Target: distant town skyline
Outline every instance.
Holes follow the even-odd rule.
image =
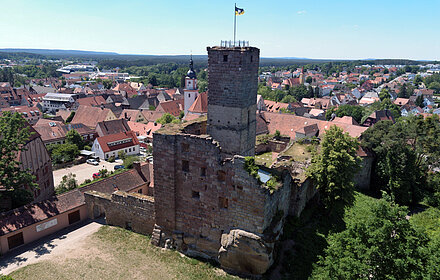
[[[114,52],[122,54],[171,55],[182,54],[206,54],[206,46],[218,45],[221,40],[232,40],[233,33],[234,1],[179,1],[175,0],[153,1],[128,0],[123,2],[111,0],[97,0],[93,1],[15,0],[1,3],[3,13],[0,25],[0,48],[25,48],[58,49]],[[262,57],[294,57],[318,59],[343,59],[396,58],[420,60],[440,60],[440,39],[437,35],[440,25],[437,14],[440,9],[440,1],[428,0],[414,1],[402,0],[377,1],[349,1],[345,0],[333,1],[314,0],[308,1],[278,1],[245,0],[237,2],[237,6],[245,10],[245,14],[237,17],[237,39],[249,41],[251,45],[260,48]]]

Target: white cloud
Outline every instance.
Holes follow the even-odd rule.
[[[303,10],[299,11],[297,11],[298,16],[299,15],[303,15],[307,13],[307,11]]]

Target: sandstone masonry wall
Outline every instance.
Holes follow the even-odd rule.
[[[285,186],[272,194],[244,169],[244,158],[239,156],[229,159],[223,160],[220,145],[208,135],[199,136],[184,134],[168,135],[156,134],[154,138],[154,145],[155,199],[156,223],[164,232],[182,234],[184,243],[191,250],[200,252],[211,257],[216,257],[220,244],[221,235],[233,229],[239,229],[258,234],[262,234],[278,210],[288,211],[290,192],[290,180],[285,182]],[[174,223],[170,223],[170,217],[174,218]]]
[[[135,232],[147,235],[151,234],[155,224],[154,207],[154,198],[152,197],[134,193],[129,193],[118,191],[110,195],[93,191],[84,193],[86,202],[91,218],[96,218],[104,214],[106,218],[107,224],[121,227],[133,230]]]

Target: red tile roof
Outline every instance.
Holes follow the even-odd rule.
[[[204,93],[199,94],[195,101],[192,105],[188,110],[189,112],[202,114],[203,113],[207,113],[208,109],[208,97],[207,92],[202,92]]]
[[[356,138],[360,137],[361,133],[367,129],[366,127],[343,123],[325,121],[316,119],[313,119],[297,116],[290,114],[283,114],[267,112],[261,112],[262,116],[266,123],[269,133],[273,134],[278,130],[284,135],[288,135],[291,139],[295,139],[295,132],[305,127],[313,124],[317,124],[319,129],[319,136],[320,136],[333,125],[335,125],[341,128],[351,136]],[[257,130],[263,131],[265,129],[257,126]],[[257,124],[262,125],[264,122],[257,122]]]
[[[101,96],[91,96],[93,97],[89,97],[77,99],[77,101],[79,105],[92,106],[99,106],[102,104],[106,104],[106,103],[105,99]]]
[[[134,132],[130,131],[125,132],[121,133],[106,135],[107,136],[98,137],[97,140],[101,147],[104,153],[129,147],[135,146],[140,144]],[[109,143],[125,140],[130,138],[129,142],[113,145],[109,145]]]
[[[9,211],[0,215],[0,236],[7,234],[14,231],[31,225],[50,218],[75,208],[84,204],[84,196],[78,189],[73,191],[57,196],[41,202],[29,205]]]
[[[176,117],[178,117],[180,113],[184,108],[184,100],[182,99],[178,100],[173,100],[161,102],[157,108],[156,107],[156,111],[161,112],[168,113]]]

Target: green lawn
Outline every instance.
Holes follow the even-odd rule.
[[[33,279],[38,280],[45,279],[58,279],[62,280],[85,279],[95,280],[108,279],[214,279],[239,279],[230,275],[208,263],[184,256],[175,251],[163,250],[150,244],[150,237],[138,234],[116,227],[104,226],[97,232],[80,244],[76,250],[68,254],[27,266],[10,274],[15,279]]]
[[[267,152],[256,156],[255,157],[256,164],[263,165],[267,167],[270,167],[273,162],[272,157],[273,159],[273,153],[271,152]]]
[[[294,143],[288,150],[284,151],[281,155],[283,155],[292,156],[294,160],[300,162],[304,162],[311,159],[312,155],[311,151],[317,149],[317,145],[307,144]]]

